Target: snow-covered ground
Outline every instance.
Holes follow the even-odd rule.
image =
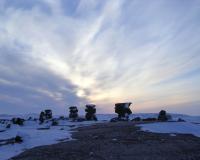
[[[173,135],[177,133],[184,134],[192,134],[198,137],[200,137],[200,124],[193,123],[189,122],[158,122],[160,123],[156,123],[144,124],[138,125],[142,127],[142,130],[147,131],[158,133],[172,133]]]
[[[186,121],[187,122],[166,122],[143,124],[139,125],[143,131],[146,131],[158,133],[172,133],[173,135],[177,133],[184,134],[192,134],[196,136],[200,137],[200,116],[193,116],[178,114],[171,114],[172,118],[173,121],[177,121],[180,118]],[[137,116],[143,118],[149,118],[147,117],[155,118],[159,115],[158,114],[152,113],[150,114],[141,114],[131,115],[135,117]]]
[[[194,116],[179,114],[172,114],[170,113],[168,114],[172,116],[172,120],[176,121],[180,118],[188,122],[199,123],[200,123],[200,116]],[[133,114],[129,117],[132,118],[138,117],[145,118],[157,118],[158,116],[158,114],[156,113],[136,113],[138,114]]]
[[[59,142],[62,141],[72,140],[71,136],[71,132],[70,130],[75,128],[77,127],[90,125],[96,123],[101,123],[103,119],[102,118],[104,117],[100,117],[101,121],[96,122],[94,121],[75,122],[71,122],[68,120],[59,120],[59,125],[57,126],[51,126],[51,121],[48,122],[41,125],[40,126],[38,121],[28,120],[30,121],[25,121],[23,126],[16,125],[12,124],[10,129],[6,129],[6,125],[11,122],[6,120],[5,124],[0,124],[0,154],[0,160],[5,160],[18,154],[26,150],[37,146],[54,144]],[[17,144],[16,144],[1,145],[5,142],[1,142],[3,140],[14,138],[17,134],[23,138],[23,143]],[[0,119],[10,119],[14,116],[10,116],[2,115],[4,116],[0,116]],[[16,116],[16,114],[15,117],[19,117],[24,118],[27,116]],[[42,128],[50,128],[48,129],[40,129]]]
[[[143,124],[139,125],[143,131],[146,131],[158,133],[172,133],[173,135],[177,133],[184,134],[192,134],[198,137],[200,137],[200,116],[193,116],[177,114],[171,114],[172,116],[172,120],[176,121],[180,118],[186,121],[187,122],[161,122],[155,123]],[[155,117],[158,115],[156,114],[151,114],[150,113],[151,117]],[[144,117],[142,115],[141,113],[140,117]],[[146,117],[148,114],[144,116]]]
[[[72,140],[71,135],[71,129],[82,126],[91,125],[97,123],[101,123],[107,121],[116,116],[115,114],[105,114],[97,115],[98,122],[91,121],[77,122],[71,122],[68,120],[59,120],[59,126],[51,126],[51,121],[48,122],[41,125],[37,124],[40,122],[31,120],[27,120],[30,116],[33,118],[37,118],[40,116],[36,114],[29,114],[27,115],[0,115],[0,120],[3,119],[8,120],[4,124],[0,124],[0,156],[0,160],[5,160],[18,154],[26,150],[37,146],[54,144],[64,140]],[[190,133],[200,137],[200,116],[198,117],[184,115],[172,114],[173,121],[179,118],[186,120],[188,122],[175,122],[157,123],[141,125],[142,129],[154,132],[169,133]],[[26,120],[23,126],[13,125],[12,123],[11,128],[6,129],[6,124],[11,123],[10,120],[14,117],[18,117],[26,119]],[[3,143],[2,140],[9,139],[14,137],[18,135],[22,137],[24,141],[19,144],[15,144],[1,145]],[[151,114],[135,114],[131,115],[131,119],[136,117],[147,118],[151,117],[151,118],[159,116],[153,113]],[[44,130],[38,130],[38,128],[49,128],[50,129]],[[53,116],[57,118],[60,116]]]
[[[3,159],[7,159],[13,156],[18,154],[27,149],[41,145],[46,145],[56,143],[57,140],[59,139],[70,138],[70,132],[68,131],[69,129],[68,127],[64,127],[64,130],[60,130],[61,127],[52,127],[48,130],[38,130],[36,129],[40,127],[35,123],[33,122],[25,122],[25,124],[24,126],[12,125],[10,129],[8,129],[4,132],[1,132],[0,135],[0,140],[12,138],[18,135],[22,137],[23,137],[24,142],[20,144],[12,144],[0,146],[0,159],[5,160]]]

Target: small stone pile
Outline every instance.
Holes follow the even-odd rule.
[[[85,113],[86,111],[85,119],[88,120],[93,120],[97,121],[96,112],[96,105],[92,104],[87,104],[86,106]]]
[[[41,112],[39,118],[40,123],[41,125],[44,121],[45,120],[52,119],[52,110],[48,109],[46,110]]]
[[[46,110],[45,110],[44,114],[45,112],[45,118],[48,119],[52,119],[52,110],[48,109]]]
[[[51,125],[53,126],[57,126],[59,123],[57,119],[52,119],[52,121]]]
[[[167,116],[167,114],[165,110],[161,110],[159,113],[158,117],[158,121],[166,121],[170,118]]]
[[[21,118],[12,118],[12,120],[11,120],[13,124],[16,124],[22,126],[23,125],[25,120]]]
[[[73,106],[69,107],[70,112],[69,110],[70,114],[69,112],[69,118],[73,120],[73,121],[78,119],[78,110],[76,106]]]
[[[129,115],[133,113],[132,112],[130,108],[129,108],[132,103],[130,102],[126,103],[116,103],[115,106],[115,113],[119,114],[118,115],[118,119],[121,120],[128,120],[129,119]]]

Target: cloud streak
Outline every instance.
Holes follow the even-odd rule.
[[[199,108],[199,100],[200,90],[197,86],[200,79],[200,56],[199,52],[200,48],[199,44],[200,40],[199,35],[200,31],[199,27],[200,3],[194,0],[190,1],[167,1],[157,0],[149,4],[147,0],[137,1],[125,1],[121,0],[109,1],[77,0],[73,2],[60,0],[56,1],[50,0],[42,1],[6,1],[2,1],[0,6],[0,20],[2,25],[0,27],[0,67],[0,81],[1,95],[0,110],[6,112],[20,108],[28,110],[38,111],[45,105],[53,106],[58,113],[64,111],[64,106],[73,104],[83,106],[84,103],[94,102],[98,104],[100,112],[111,112],[113,103],[121,101],[134,101],[136,112],[141,112],[164,108],[174,111],[188,113],[187,107],[190,103],[193,107],[189,114],[195,114],[200,113]],[[8,103],[10,108],[6,110]]]

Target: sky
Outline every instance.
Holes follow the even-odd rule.
[[[97,113],[114,113],[114,104],[118,102],[132,102],[132,111],[137,113],[148,112],[159,112],[162,108],[168,112],[189,114],[194,115],[200,115],[200,0],[155,0],[150,2],[149,0],[106,0],[0,0],[0,114],[38,113],[42,110],[48,108],[52,109],[55,114],[67,114],[69,106],[74,105],[78,106],[79,110],[83,113],[85,104],[90,103],[97,104]]]

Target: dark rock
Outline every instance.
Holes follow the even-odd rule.
[[[49,130],[51,128],[49,127],[44,127],[40,128],[37,128],[37,130]]]
[[[141,120],[143,121],[149,122],[156,121],[158,120],[156,118],[146,118],[144,119]]]
[[[13,124],[16,124],[22,126],[23,125],[25,120],[21,118],[14,118],[11,120]]]
[[[132,119],[132,121],[138,121],[136,122],[141,121],[141,118],[139,117],[135,117],[137,118]]]
[[[86,106],[85,113],[86,111],[85,119],[88,120],[92,120],[97,121],[97,118],[95,114],[96,114],[96,107],[95,109],[96,105],[91,104],[87,104]]]
[[[128,121],[128,119],[124,119],[117,117],[113,118],[109,121],[111,122],[115,122],[124,121]]]
[[[178,118],[177,122],[185,122],[185,120],[180,118]]]
[[[168,119],[167,114],[165,110],[161,110],[159,113],[158,118],[159,121],[167,121]]]
[[[57,126],[58,125],[58,121],[54,119],[52,121],[52,126]]]
[[[59,118],[60,120],[64,120],[65,119],[64,116],[60,116]]]
[[[6,127],[7,129],[11,128],[11,124],[7,124]]]
[[[78,117],[77,122],[81,122],[85,121],[85,118],[79,118]]]
[[[21,136],[16,136],[15,139],[15,143],[19,143],[23,142],[23,140]]]
[[[128,120],[129,119],[129,115],[133,113],[132,112],[130,108],[129,108],[132,103],[128,102],[130,103],[116,103],[115,106],[115,113],[119,114],[118,115],[118,118],[121,119],[127,119]]]
[[[73,128],[74,127],[76,126],[74,125],[69,125],[69,127]]]
[[[50,122],[48,120],[44,122],[46,123],[46,124]]]
[[[39,118],[40,124],[44,123],[45,119],[46,120],[52,119],[52,110],[48,109],[44,111],[41,111]]]
[[[45,113],[42,111],[40,114],[39,118],[40,124],[44,123],[45,117]]]
[[[76,106],[73,106],[69,107],[69,109],[70,111],[68,112],[70,112],[69,117],[71,119],[74,121],[77,120],[78,116],[78,110]]]
[[[28,121],[32,120],[32,117],[30,117],[27,119]]]
[[[116,117],[114,118],[113,118],[109,121],[112,122],[118,122],[120,120]]]
[[[47,119],[51,119],[52,117],[52,110],[48,109],[46,109],[44,113],[45,113],[45,118]]]

